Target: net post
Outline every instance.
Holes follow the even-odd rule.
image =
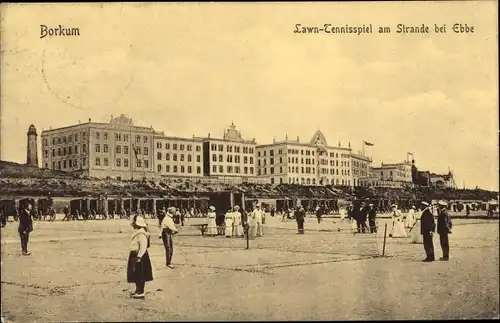
[[[246,250],[249,250],[249,227],[248,222],[245,226],[246,243]]]
[[[383,247],[382,256],[385,256],[385,252],[386,240],[387,227],[387,223],[385,223],[384,234]]]

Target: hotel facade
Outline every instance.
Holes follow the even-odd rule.
[[[319,129],[312,137],[310,141],[305,143],[298,140],[292,141],[287,138],[283,141],[275,141],[271,144],[257,146],[257,171],[258,175],[270,178],[271,184],[278,184],[282,183],[306,185],[340,185],[351,186],[355,185],[355,178],[352,171],[352,151],[350,147],[342,147],[340,143],[337,147],[328,145],[324,135]],[[366,160],[371,164],[371,159]],[[368,172],[369,166],[365,172]]]
[[[42,143],[43,167],[56,170],[60,170],[69,172],[78,171],[90,177],[103,178],[109,177],[119,179],[138,179],[150,177],[153,173],[154,155],[153,139],[156,132],[151,128],[134,126],[131,119],[122,115],[116,118],[112,117],[109,123],[95,123],[90,120],[86,123],[55,129],[43,130],[41,134]]]

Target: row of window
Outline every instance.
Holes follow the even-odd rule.
[[[56,153],[56,149],[52,149],[52,157],[59,157],[69,155],[78,154],[78,147],[76,144],[74,147],[74,150],[72,146],[60,148],[57,149],[57,155]],[[86,144],[82,144],[82,151],[83,153],[87,153],[87,151]],[[48,158],[48,151],[46,148],[44,151],[44,158]]]
[[[241,163],[241,156],[237,155],[227,155],[226,157],[226,161],[230,163]],[[217,155],[213,153],[212,157],[212,161],[215,162],[224,162],[224,158],[222,154],[219,154],[217,159]],[[253,157],[251,157],[243,156],[243,163],[246,164],[253,164]]]
[[[80,133],[74,133],[76,134],[71,134],[66,136],[56,137],[52,137],[52,145],[57,145],[69,143],[73,142],[78,142]],[[42,138],[42,144],[44,147],[47,146],[49,141],[48,138],[44,138],[43,140]],[[82,132],[81,135],[83,141],[85,141],[87,137],[86,136],[86,132]]]
[[[322,168],[320,171],[321,174],[326,174],[324,175],[330,174],[328,175],[346,176],[350,176],[350,170],[341,170],[340,175],[339,174],[339,170],[337,169],[332,169]]]
[[[173,171],[173,173],[177,173],[180,168],[180,173],[185,173],[186,168],[187,169],[187,173],[190,174],[194,171],[193,170],[192,166],[188,166],[186,167],[181,165],[179,168],[177,165],[173,165],[172,169]],[[165,165],[165,172],[170,173],[171,168],[170,165]],[[160,172],[161,172],[163,168],[161,164],[158,164],[157,167],[157,171]],[[201,174],[201,167],[199,166],[196,167],[196,172],[197,174]]]
[[[79,159],[71,159],[69,160],[61,160],[56,162],[52,162],[52,169],[62,170],[66,169],[70,169],[72,168],[74,169],[79,167],[78,160]],[[81,161],[80,166],[82,166],[82,167],[86,165],[86,160],[84,157]],[[48,168],[48,164],[46,162],[45,167]]]
[[[186,144],[175,144],[175,143],[171,145],[170,143],[165,143],[164,147],[168,150],[173,149],[171,150],[176,150],[185,151],[183,150],[192,151],[193,146],[190,144],[184,145]],[[163,148],[163,143],[161,142],[157,142],[156,147],[156,148],[161,149]],[[201,147],[200,145],[196,145],[195,148],[196,152],[200,152],[201,151]]]
[[[231,174],[241,174],[241,170],[243,170],[243,174],[248,174],[253,175],[254,173],[254,168],[245,166],[241,168],[240,166],[226,166],[226,173]],[[220,165],[213,165],[212,168],[212,172],[213,174],[218,173],[224,173],[224,166]]]
[[[123,160],[123,165],[122,163],[122,159],[120,158],[116,158],[115,163],[116,167],[129,167],[129,160],[125,158]],[[149,163],[148,159],[143,161],[138,159],[137,161],[136,159],[136,167],[138,168],[142,168],[144,164],[144,168],[149,168]],[[107,158],[102,158],[102,166],[108,167],[109,165],[109,159]],[[101,166],[101,159],[100,157],[96,157],[95,161],[95,165],[97,166]]]
[[[178,155],[175,153],[172,154],[172,159],[173,161],[177,161],[178,159]],[[192,156],[191,154],[187,154],[187,160],[188,162],[192,162]],[[163,153],[159,152],[157,154],[157,160],[162,160],[162,154]],[[183,154],[179,154],[180,160],[181,162],[185,160],[185,155]],[[171,154],[167,153],[165,155],[165,160],[170,161],[170,155]],[[198,155],[196,157],[196,162],[201,162],[201,157],[202,156]]]
[[[289,184],[297,184],[301,183],[303,185],[307,184],[310,185],[316,185],[316,181],[313,177],[313,179],[309,178],[305,179],[306,178],[289,178]],[[324,180],[321,184],[341,185],[350,185],[350,180],[331,179],[330,183],[328,183],[328,180]],[[271,184],[274,184],[274,180],[272,177],[271,182]],[[282,179],[280,177],[280,183],[282,183]]]
[[[243,148],[242,150],[244,154],[253,154],[254,152],[254,148],[252,147],[248,147],[244,146],[244,147],[228,145],[226,147],[226,151],[230,153],[234,152],[235,153],[240,153],[241,149],[239,148]],[[222,144],[211,144],[211,151],[215,151],[224,152],[224,145]]]

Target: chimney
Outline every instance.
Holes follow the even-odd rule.
[[[208,133],[208,138],[210,138],[210,133]]]
[[[80,122],[82,121],[78,120],[78,124],[82,123]]]
[[[274,136],[273,139],[273,143],[277,142],[276,141]]]
[[[299,142],[299,136],[297,136],[297,142]]]

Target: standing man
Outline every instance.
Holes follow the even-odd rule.
[[[360,208],[360,215],[359,213],[361,228],[363,233],[367,232],[371,232],[370,231],[366,223],[369,211],[369,206],[364,202],[363,202]]]
[[[323,207],[317,206],[315,210],[316,215],[318,223],[320,223],[321,222],[322,208]]]
[[[430,204],[424,201],[423,200],[422,205],[424,209],[422,213],[420,221],[421,221],[421,232],[423,239],[424,249],[426,253],[426,258],[422,261],[427,262],[431,262],[435,260],[434,252],[433,239],[433,235],[435,231],[435,223]]]
[[[297,234],[304,234],[304,224],[305,218],[306,216],[305,211],[302,205],[301,205],[299,206],[298,206],[295,212],[295,217],[297,222],[298,232]]]
[[[166,211],[164,205],[158,212],[157,218],[158,218],[159,224],[161,227],[162,222],[165,217],[167,212]]]
[[[32,212],[32,206],[30,203],[26,203],[22,209],[20,213],[19,222],[19,226],[18,231],[20,235],[22,254],[26,256],[32,254],[28,250],[29,235],[33,230],[33,223],[31,214]]]
[[[252,224],[254,227],[253,231],[257,236],[261,237],[263,236],[263,232],[262,228],[263,222],[262,220],[265,215],[261,208],[260,204],[257,204],[255,210],[253,211],[251,216],[252,220],[251,227],[250,227],[252,230]]]
[[[369,204],[368,217],[370,233],[377,233],[376,220],[376,211],[373,204]]]
[[[437,231],[440,236],[440,244],[442,249],[443,257],[440,258],[441,261],[449,261],[449,242],[448,235],[451,234],[452,225],[451,218],[449,215],[447,208],[447,203],[444,201],[439,201],[438,204],[439,205],[438,218]]]
[[[162,240],[165,248],[166,256],[166,266],[172,269],[175,268],[171,265],[173,254],[173,241],[172,236],[178,233],[178,229],[175,226],[173,219],[174,214],[176,210],[174,207],[169,207],[166,214],[162,220],[160,226],[159,236]]]

